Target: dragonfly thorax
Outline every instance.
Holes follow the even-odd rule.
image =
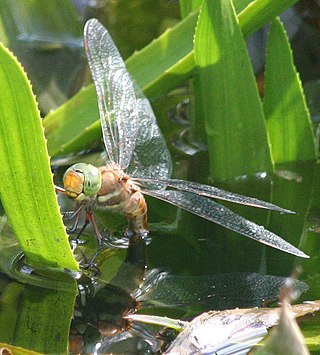
[[[97,199],[98,205],[110,205],[117,204],[121,201],[126,200],[138,189],[133,183],[130,179],[130,177],[123,172],[116,164],[108,164],[99,168],[101,176],[101,183],[100,188],[97,194]]]
[[[90,164],[81,163],[77,163],[68,168],[64,175],[63,180],[64,187],[68,196],[78,201],[82,201],[88,199],[90,199],[97,194],[101,187],[101,174],[99,169],[94,166]]]

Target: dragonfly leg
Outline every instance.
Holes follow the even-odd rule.
[[[73,219],[80,214],[81,211],[84,206],[84,204],[82,203],[78,204],[73,212],[64,212],[62,213],[64,218],[68,221],[72,220]]]
[[[68,235],[69,234],[74,234],[78,226],[80,217],[80,213],[84,205],[83,204],[79,204],[73,212],[63,212],[63,219],[66,221],[72,221],[74,218],[74,221],[71,227],[72,228],[67,228]]]
[[[80,213],[79,214],[75,216],[75,219],[71,227],[72,228],[67,228],[67,233],[70,234],[74,234],[77,228],[79,223]]]
[[[102,247],[103,242],[102,244],[103,239],[98,228],[96,220],[91,210],[88,209],[86,212],[86,220],[84,225],[81,231],[82,232],[84,229],[90,222],[91,221],[94,231],[98,245],[96,252],[94,254],[88,262],[82,267],[87,268],[94,266],[93,264],[96,258],[100,252]],[[78,235],[80,236],[81,233]]]
[[[87,217],[88,212],[86,212],[86,218],[84,223],[79,231],[77,235],[76,242],[78,245],[79,239],[81,235],[84,231],[86,227],[87,227],[90,222],[90,218]],[[79,216],[77,219],[79,220]]]

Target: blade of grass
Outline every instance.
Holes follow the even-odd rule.
[[[246,174],[252,174],[262,171],[272,172],[272,166],[263,111],[249,57],[247,52],[245,43],[232,6],[230,1],[204,1],[200,14],[195,35],[195,61],[197,65],[200,79],[202,106],[205,117],[205,127],[209,152],[210,174],[212,178],[229,179]]]
[[[315,142],[313,130],[300,79],[293,62],[292,53],[288,39],[280,20],[277,19],[272,22],[269,34],[267,52],[265,78],[265,94],[263,106],[267,122],[267,126],[271,147],[272,156],[275,163],[280,163],[294,161],[316,160]]]
[[[50,267],[77,270],[78,266],[71,251],[55,193],[41,120],[35,99],[31,90],[30,84],[20,65],[10,52],[1,45],[0,50],[0,85],[2,93],[0,97],[0,160],[1,164],[0,173],[0,194],[2,203],[7,214],[11,225],[26,256],[28,263],[35,267],[40,268]]]

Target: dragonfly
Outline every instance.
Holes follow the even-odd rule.
[[[64,187],[59,190],[77,202],[76,206],[69,219],[74,221],[69,233],[74,233],[78,227],[80,213],[85,210],[86,218],[81,231],[91,222],[98,244],[97,255],[103,243],[103,237],[99,230],[94,214],[94,209],[103,209],[117,212],[124,215],[128,219],[127,237],[137,234],[145,238],[148,233],[147,206],[144,195],[162,200],[257,241],[297,256],[307,258],[307,255],[277,235],[235,213],[221,204],[217,203],[214,199],[229,201],[240,204],[258,207],[283,213],[292,213],[292,212],[268,202],[222,190],[215,187],[198,183],[170,178],[172,171],[172,161],[164,138],[158,126],[151,105],[132,79],[117,48],[107,30],[97,19],[89,19],[84,28],[84,46],[96,91],[103,138],[108,161],[102,167],[96,167],[90,164],[76,163],[66,170],[63,179]]]

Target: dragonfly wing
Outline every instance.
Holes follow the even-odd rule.
[[[127,70],[120,54],[108,32],[97,19],[92,19],[86,22],[84,30],[84,44],[97,94],[100,117],[105,146],[110,161],[116,163],[123,169],[127,167],[132,157],[138,128],[137,117],[138,119],[138,105],[133,82]]]
[[[192,182],[182,180],[172,179],[156,179],[155,177],[154,182],[159,185],[168,186],[178,190],[189,192],[201,196],[223,200],[239,204],[246,205],[271,210],[277,211],[283,213],[295,213],[291,211],[278,206],[268,202],[234,193],[230,192],[217,188],[213,186]],[[147,182],[148,183],[147,179],[140,178],[138,180],[142,185]]]
[[[130,176],[146,178],[150,179],[145,185],[150,189],[162,189],[166,187],[162,184],[159,184],[151,180],[158,179],[167,179],[171,176],[172,168],[171,158],[163,136],[158,126],[151,106],[148,100],[140,92],[138,100],[138,112],[139,114],[138,131],[135,148],[132,159],[127,171]]]
[[[262,307],[264,302],[278,300],[280,289],[284,284],[287,278],[269,275],[262,275],[255,273],[241,273],[243,272],[210,275],[192,276],[172,275],[165,272],[161,272],[157,274],[152,273],[148,274],[142,286],[135,292],[136,298],[139,302],[143,301],[152,304],[167,306],[183,306],[196,303],[201,304],[203,309],[210,310],[219,310],[235,308]],[[295,287],[301,292],[305,292],[309,289],[306,283],[299,281],[295,281]]]
[[[166,354],[214,354],[221,355],[232,354],[234,355],[247,354],[253,346],[257,344],[267,333],[267,326],[260,321],[256,313],[257,309],[234,309],[223,311],[214,311],[202,314],[191,321],[172,343],[168,349]],[[275,321],[279,318],[276,313]]]
[[[157,191],[143,190],[143,193],[167,202],[193,213],[210,221],[214,222],[259,242],[291,254],[301,257],[308,258],[308,256],[298,249],[275,234],[256,224],[236,214],[227,208],[208,198],[188,192],[172,190],[161,190]]]

